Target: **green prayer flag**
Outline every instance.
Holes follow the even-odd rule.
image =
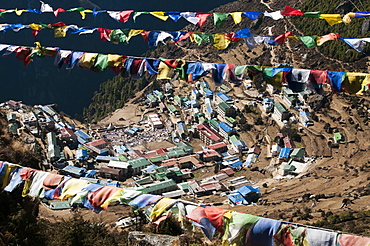
[[[110,38],[111,42],[116,44],[121,43],[128,43],[128,37],[129,29],[114,29],[110,34]]]
[[[98,54],[98,56],[96,58],[95,63],[93,67],[93,70],[96,71],[100,72],[105,70],[108,66],[108,55],[104,54]]]
[[[79,8],[73,8],[66,11],[68,12],[80,12],[86,10],[82,7],[77,7]]]
[[[203,41],[207,43],[211,42],[212,34],[210,33],[194,33],[196,43],[199,45],[203,42]]]
[[[229,13],[213,13],[214,23],[214,25],[218,28],[222,28],[225,22],[225,21],[229,15]]]
[[[235,75],[238,75],[236,76],[243,74],[248,65],[236,65],[235,70]]]
[[[144,14],[149,14],[149,12],[134,12],[133,17],[134,22],[136,22],[136,18],[141,15]]]
[[[316,41],[317,35],[312,35],[314,36],[299,36],[297,37],[305,46],[309,48],[313,48],[317,47],[317,45]]]
[[[303,16],[306,17],[308,17],[319,18],[321,13],[320,11],[316,12],[305,12]]]

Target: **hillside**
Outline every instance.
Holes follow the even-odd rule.
[[[327,227],[347,231],[354,230],[365,234],[369,233],[366,225],[366,216],[341,216],[345,219],[340,220],[330,214],[343,214],[349,211],[357,214],[370,210],[367,202],[369,190],[368,183],[368,173],[370,165],[369,146],[369,130],[368,117],[370,105],[369,96],[361,96],[327,93],[326,98],[330,103],[324,108],[315,104],[315,99],[312,100],[317,118],[313,127],[304,128],[300,135],[302,145],[306,148],[308,156],[318,156],[315,164],[311,166],[308,172],[295,179],[274,180],[269,178],[271,173],[263,171],[268,169],[269,161],[262,158],[254,165],[256,171],[240,173],[257,182],[261,187],[264,183],[267,188],[261,188],[267,206],[245,207],[232,207],[236,210],[278,219],[284,219],[296,222],[307,223],[324,220],[329,223],[318,222]],[[300,43],[290,40],[286,44],[272,48],[261,47],[250,52],[244,43],[232,43],[228,49],[221,51],[216,51],[208,44],[179,43],[179,44],[168,43],[156,49],[155,53],[163,57],[208,62],[265,65],[280,64],[291,64],[295,68],[299,68],[356,72],[368,72],[368,58],[336,42],[327,43],[320,47],[310,50]],[[362,37],[360,32],[363,20],[357,20],[348,25],[338,25],[331,28],[323,21],[298,17],[289,17],[282,21],[276,22],[265,18],[261,21],[255,22],[244,20],[238,27],[230,22],[225,23],[225,32],[236,30],[241,26],[251,28],[252,33],[261,34],[280,34],[290,30],[301,35],[321,35],[331,32],[343,32],[343,36]],[[258,3],[247,1],[237,1],[213,10],[216,12],[230,12],[246,9],[253,11],[271,11],[283,9],[287,5],[307,11],[320,11],[328,13],[336,13],[335,8],[340,5],[341,1],[328,1],[323,4],[315,4],[311,1],[302,1],[300,5],[293,1],[262,1]],[[270,123],[267,119],[262,127],[254,125],[243,137],[249,146],[258,142],[262,148],[263,155],[267,155],[265,137],[272,139],[279,130],[278,126],[266,126]],[[135,96],[125,106],[100,122],[102,125],[126,123],[117,120],[126,114],[130,120],[134,116],[133,107],[136,113],[146,110],[133,102],[141,99]],[[337,148],[329,149],[327,141],[335,130],[342,132],[347,140],[346,144]],[[214,27],[212,23],[206,23],[201,31],[214,32],[221,31]],[[189,89],[191,85],[179,85],[179,92]],[[342,202],[348,198],[352,203],[341,209]],[[319,197],[316,202],[306,198],[312,195]],[[188,26],[185,30],[190,31],[200,31],[192,26]],[[346,11],[356,11],[353,6],[347,7]],[[211,78],[206,76],[205,80],[212,84]],[[359,223],[358,227],[354,228],[353,223]],[[252,121],[254,116],[250,115]],[[215,200],[205,200],[211,202]]]
[[[324,95],[311,95],[296,106],[287,107],[293,117],[285,121],[276,119],[273,113],[265,112],[260,96],[285,104],[283,93],[267,93],[267,87],[261,76],[255,76],[251,88],[226,82],[233,105],[236,109],[235,124],[238,134],[250,149],[256,148],[261,150],[255,162],[235,172],[234,177],[227,177],[227,180],[245,176],[261,193],[261,199],[249,206],[241,205],[231,205],[226,196],[219,191],[203,196],[184,194],[181,199],[274,219],[310,225],[352,233],[370,236],[370,206],[368,201],[370,194],[370,159],[369,132],[370,96],[366,95],[335,94],[326,86]],[[100,85],[100,91],[95,92],[91,105],[84,112],[89,124],[84,125],[59,112],[56,114],[59,121],[48,124],[36,138],[28,130],[20,134],[10,134],[5,116],[12,110],[3,108],[0,117],[0,160],[40,169],[46,168],[39,163],[45,159],[51,172],[60,172],[55,163],[48,155],[46,132],[53,132],[62,139],[59,122],[67,128],[86,131],[96,140],[104,139],[107,143],[108,155],[116,154],[113,147],[119,143],[143,155],[158,149],[173,148],[177,142],[172,135],[179,120],[186,121],[190,113],[183,107],[177,115],[164,112],[160,107],[152,106],[146,101],[146,95],[164,87],[164,83],[150,76],[136,81],[125,78],[120,75]],[[111,206],[99,216],[84,208],[77,216],[69,210],[53,211],[43,203],[29,202],[29,198],[21,199],[19,191],[8,196],[1,194],[6,202],[2,210],[0,227],[9,230],[5,237],[1,234],[0,243],[6,238],[14,244],[27,245],[45,240],[30,236],[39,227],[46,229],[40,234],[56,246],[61,239],[65,245],[98,245],[105,241],[109,245],[117,245],[121,238],[127,239],[127,234],[133,227],[118,232],[108,227],[122,217],[132,215],[131,206]],[[293,40],[288,40],[285,44],[277,47],[261,46],[251,52],[243,42],[231,43],[229,48],[217,52],[208,44],[197,45],[189,42],[175,43],[170,42],[145,55],[149,57],[179,58],[193,61],[260,65],[289,64],[296,68],[355,72],[368,72],[368,59],[365,55],[355,52],[342,44],[332,42],[311,50]],[[288,17],[276,23],[267,17],[254,22],[244,19],[241,24],[235,25],[230,19],[220,31],[209,22],[202,28],[202,32],[230,32],[247,26],[255,34],[279,34],[289,31],[302,35],[321,35],[331,32],[339,32],[346,36],[361,37],[360,29],[364,20],[357,20],[350,24],[330,27],[323,20],[315,19],[304,21],[296,17]],[[270,11],[281,10],[287,5],[307,11],[335,12],[341,1],[327,1],[321,5],[314,1],[263,1],[257,2],[245,0],[231,3],[217,8],[213,12],[230,12],[247,9],[251,11]],[[271,154],[272,146],[282,142],[278,133],[291,139],[296,148],[305,149],[304,163],[308,167],[299,174],[287,175],[281,173],[286,163]],[[189,181],[205,179],[217,174],[220,168],[216,161],[204,161],[202,168],[195,168]],[[65,155],[70,146],[72,154],[60,163],[73,162],[77,167],[81,165],[77,157],[78,144],[87,147],[76,139],[59,141]],[[194,87],[199,85],[172,79],[173,95],[181,99],[190,96]],[[196,133],[189,134],[187,139],[198,156],[206,145]],[[92,171],[107,166],[96,161],[97,154],[90,148],[87,161],[82,163],[83,167],[93,166]],[[159,130],[151,129],[148,116],[157,112],[166,127]],[[300,122],[299,116],[301,108],[310,108],[313,123],[307,126]],[[185,233],[186,245],[202,245],[197,233]],[[139,174],[125,178],[122,184],[129,187],[144,176]],[[219,85],[214,83],[208,74],[203,80],[209,83],[211,91],[220,91]],[[78,240],[78,233],[71,234],[70,227],[76,227],[78,232],[87,232],[80,237],[85,241],[68,241],[69,237]],[[22,243],[13,238],[17,236],[23,239],[21,232],[26,224],[30,225]],[[143,132],[137,135],[127,133],[128,128],[144,128]],[[334,133],[341,133],[344,141],[336,145]],[[240,161],[246,162],[247,153],[234,153]],[[154,227],[144,223],[141,228],[145,231],[154,231]],[[163,100],[163,104],[169,105],[175,101],[171,96]],[[203,240],[204,245],[219,245],[220,237],[211,244]],[[193,120],[187,126],[194,129],[199,122]],[[186,31],[200,31],[193,26],[186,26]],[[205,100],[201,95],[199,108],[203,109]],[[59,235],[55,234],[59,225],[64,232]],[[95,241],[91,239],[95,233],[102,237]],[[345,5],[347,11],[355,10],[353,6]],[[110,178],[98,176],[107,183]],[[17,115],[26,112],[14,110]],[[45,110],[45,118],[51,118]],[[35,111],[38,107],[28,107]],[[90,229],[83,230],[88,224]],[[127,153],[127,159],[133,157]],[[164,141],[153,141],[158,138]],[[27,243],[28,237],[33,239]],[[231,143],[228,147],[232,152]]]

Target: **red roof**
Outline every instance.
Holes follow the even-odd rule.
[[[283,139],[285,147],[288,148],[292,149],[293,147],[294,149],[294,144],[290,139],[288,136]]]
[[[73,131],[72,129],[68,128],[63,128],[61,129],[62,137],[76,137],[76,136]]]
[[[221,142],[217,143],[207,146],[208,149],[211,149],[216,150],[222,148],[227,147],[227,144],[224,142]]]
[[[221,154],[220,155],[217,151],[213,150],[203,150],[203,156],[204,158],[217,156],[218,157],[222,157]]]
[[[99,140],[95,140],[86,144],[86,145],[96,147],[106,144],[106,141],[103,139],[97,139]]]
[[[219,171],[225,173],[229,176],[231,176],[236,173],[235,172],[232,168],[224,168],[226,169],[222,169]]]
[[[215,132],[208,126],[204,124],[199,124],[197,127],[199,131],[200,131],[206,136],[212,140],[216,142],[221,141],[223,139],[219,134]]]

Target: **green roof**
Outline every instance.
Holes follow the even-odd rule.
[[[227,93],[231,91],[231,88],[230,88],[223,84],[223,85],[220,86],[220,88],[223,92]]]
[[[178,142],[180,143],[176,143],[177,148],[178,147],[181,147],[185,152],[189,152],[193,150],[195,148],[188,143],[186,142]]]
[[[135,181],[137,182],[135,183],[140,184],[144,184],[152,182],[152,180],[150,176],[148,176],[141,179]]]
[[[163,172],[159,173],[156,173],[155,175],[156,179],[160,181],[167,180],[168,179],[166,175],[167,175],[167,172]]]
[[[285,171],[295,171],[296,169],[296,167],[292,165],[287,165],[282,169]]]
[[[178,156],[184,156],[188,154],[182,149],[178,149],[180,150],[171,150],[171,151],[166,153],[166,155],[170,158]]]
[[[167,170],[167,168],[163,166],[160,166],[156,167],[155,171],[156,169],[156,172],[163,172]]]
[[[231,137],[229,138],[231,143],[233,143],[240,140],[240,138],[236,135],[231,135],[233,136],[229,136]]]
[[[157,156],[149,158],[149,161],[153,163],[160,162],[169,158],[165,155],[159,155],[161,156]]]
[[[171,179],[163,181],[145,186],[145,192],[148,193],[162,189],[164,189],[172,186],[176,186],[176,182]]]
[[[151,95],[148,96],[148,97],[150,101],[155,102],[157,102],[157,98],[155,96]]]
[[[290,155],[290,157],[292,157],[302,159],[304,157],[305,151],[304,149],[300,148],[295,148]]]
[[[219,122],[217,121],[218,120],[213,119],[209,120],[209,124],[218,129],[219,127]]]
[[[225,119],[231,123],[235,123],[236,120],[234,118],[230,117],[225,117]]]
[[[281,103],[277,102],[274,104],[274,105],[277,110],[281,113],[288,111],[286,109]]]
[[[168,105],[168,109],[172,112],[175,112],[180,110],[176,109],[178,108],[173,105]]]
[[[341,143],[345,143],[345,142],[344,138],[342,134],[338,132],[336,132],[333,134],[336,141]]]
[[[179,183],[178,186],[179,186],[184,190],[188,190],[189,184],[187,183]]]
[[[181,103],[181,99],[177,94],[175,97],[174,95],[174,100],[178,103],[180,104]]]
[[[121,154],[118,156],[119,161],[126,162],[130,159],[125,155]]]
[[[131,165],[133,169],[143,167],[151,164],[145,159],[146,158],[140,157],[139,158],[131,160],[126,161]]]
[[[222,102],[218,104],[218,107],[223,111],[227,111],[230,107],[231,109],[231,106],[225,102]]]
[[[203,117],[199,117],[199,123],[202,124],[209,122],[208,121],[205,117],[201,116]]]

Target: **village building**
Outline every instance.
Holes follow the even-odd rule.
[[[141,171],[141,170],[150,165],[152,164],[146,160],[148,159],[142,158],[144,157],[140,157],[136,159],[128,160],[127,163],[131,166],[133,173],[131,174],[136,175],[138,175]]]
[[[218,152],[216,150],[210,149],[206,149],[198,152],[197,153],[202,161],[205,162],[218,161],[222,160],[222,155]]]
[[[178,189],[176,182],[171,179],[147,185],[145,185],[143,191],[146,193],[158,195],[162,195],[162,193],[173,191]]]
[[[217,143],[207,146],[207,149],[214,150],[220,153],[222,153],[227,152],[228,148],[226,143],[224,142],[220,142],[218,143]]]
[[[217,104],[217,105],[221,103],[222,102],[224,102],[228,104],[233,104],[234,102],[234,100],[229,96],[224,93],[220,92],[215,94],[215,104]]]
[[[291,152],[290,157],[291,158],[296,161],[302,161],[304,160],[305,150],[304,148],[296,148]]]
[[[228,140],[229,138],[229,136],[234,135],[236,133],[235,129],[234,129],[229,125],[224,122],[221,122],[219,125],[219,133],[224,139]]]
[[[159,114],[149,114],[148,117],[148,122],[151,126],[153,130],[156,129],[160,129],[164,127],[164,125],[162,121],[160,119],[158,115]]]
[[[123,169],[116,169],[108,167],[102,167],[99,169],[99,173],[100,177],[104,178],[117,180],[120,181],[124,181],[126,177]]]
[[[199,134],[200,138],[206,145],[210,145],[215,143],[220,142],[223,140],[221,136],[217,133],[212,130],[208,125],[204,124],[199,124],[197,127]]]
[[[217,111],[219,119],[219,120],[224,121],[225,119],[225,117],[231,117],[235,118],[236,114],[236,111],[234,107],[232,106],[231,106],[225,102],[222,102],[217,105]]]
[[[277,120],[281,121],[288,120],[289,120],[289,112],[281,103],[277,102],[275,103],[274,104],[274,114]]]

